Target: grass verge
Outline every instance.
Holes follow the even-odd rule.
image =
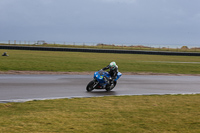
[[[126,54],[120,54],[98,53],[92,53],[70,52],[58,52],[42,51],[8,50],[0,50],[0,54],[6,51],[9,55],[9,57],[0,56],[0,71],[18,70],[21,71],[49,71],[72,72],[96,71],[108,65],[112,61],[116,61],[119,67],[119,71],[124,72],[147,72],[160,73],[183,74],[200,74],[200,58],[197,56],[192,57],[190,56],[177,56],[155,55],[148,55]]]
[[[195,133],[200,132],[200,104],[199,99],[200,95],[165,95],[161,96],[157,95],[147,96],[117,96],[86,98],[64,99],[53,100],[37,101],[33,101],[22,103],[12,103],[0,104],[0,132],[8,132],[12,133],[27,132],[87,132],[115,132],[119,133],[130,132],[156,132],[154,133],[163,132],[168,132]]]

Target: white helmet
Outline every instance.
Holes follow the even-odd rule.
[[[116,67],[117,66],[115,62],[111,62],[110,65],[109,65],[111,70],[114,70]]]

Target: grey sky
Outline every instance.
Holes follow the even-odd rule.
[[[13,40],[26,40],[35,41],[39,40],[54,41],[79,42],[110,43],[155,44],[183,44],[196,46],[200,46],[200,0],[0,0],[0,41]]]

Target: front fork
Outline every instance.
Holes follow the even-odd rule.
[[[99,82],[95,79],[93,80],[94,82],[93,88],[97,88],[95,87],[97,86]]]

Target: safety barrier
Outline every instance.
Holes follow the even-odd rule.
[[[159,55],[170,55],[187,56],[200,56],[200,53],[190,52],[177,52],[161,51],[148,51],[132,50],[121,50],[99,49],[94,49],[78,48],[69,48],[53,47],[45,47],[29,46],[14,46],[0,45],[0,49],[5,49],[22,50],[29,50],[46,51],[61,51],[78,52],[85,52],[102,53],[112,53],[129,54],[142,54]]]

